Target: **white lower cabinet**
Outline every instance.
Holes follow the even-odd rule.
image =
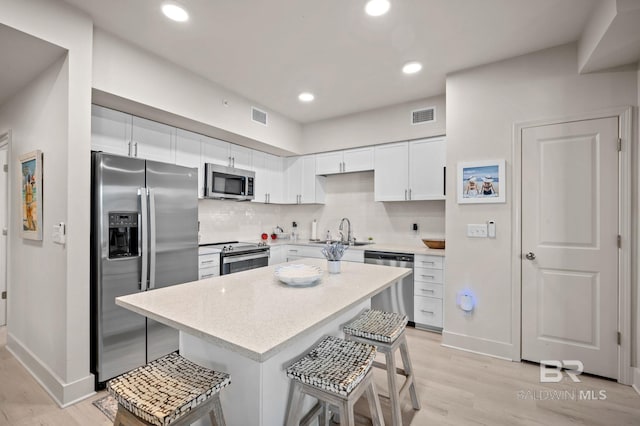
[[[269,266],[286,262],[286,246],[279,245],[277,246],[271,246],[269,252]]]
[[[424,328],[441,331],[443,327],[443,305],[444,283],[444,258],[440,256],[416,255],[414,261],[414,319],[417,328]]]
[[[204,279],[220,275],[220,254],[219,250],[213,250],[209,248],[205,247],[199,247],[198,266],[198,273],[199,279]]]

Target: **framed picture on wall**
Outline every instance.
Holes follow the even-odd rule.
[[[39,149],[25,154],[19,157],[21,176],[21,189],[22,225],[21,229],[23,239],[43,240],[42,224],[42,153]]]
[[[460,162],[457,166],[457,197],[459,204],[470,203],[506,203],[505,160],[494,160],[492,161]]]

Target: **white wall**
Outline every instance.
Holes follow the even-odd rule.
[[[446,120],[445,95],[433,97],[372,110],[331,119],[305,124],[302,130],[302,146],[303,154],[328,151],[399,141],[444,135],[446,130]],[[436,121],[417,125],[411,125],[411,111],[425,107],[436,107]]]
[[[165,119],[157,116],[147,117],[163,122],[180,126],[179,123],[171,122],[171,115],[185,118],[205,126],[197,128],[190,125],[186,128],[236,143],[228,137],[206,130],[207,126],[228,132],[269,145],[277,151],[300,153],[301,127],[298,123],[264,107],[225,89],[217,84],[150,53],[133,46],[110,34],[96,28],[94,33],[93,88],[127,100],[169,113]],[[251,105],[268,112],[268,127],[251,121]],[[259,145],[243,142],[240,138],[237,142],[259,149]],[[222,105],[225,98],[228,102],[228,106]]]
[[[34,0],[28,1],[0,0],[0,23],[66,49],[68,54],[64,62],[49,70],[8,104],[16,104],[20,109],[3,108],[1,131],[12,129],[16,141],[12,147],[14,156],[35,148],[44,149],[44,240],[41,244],[24,242],[17,236],[15,217],[11,219],[14,231],[9,237],[11,247],[17,250],[10,254],[8,313],[8,347],[30,370],[59,404],[64,405],[91,394],[94,380],[89,371],[89,288],[90,182],[90,129],[92,22],[86,15],[81,14],[64,2],[56,0]],[[59,221],[67,222],[67,243],[65,247],[51,245],[51,225]],[[37,279],[27,276],[27,272],[34,274]],[[15,198],[15,186],[11,187]]]
[[[44,187],[42,203],[45,207],[42,226],[44,230],[50,230],[53,224],[67,217],[67,204],[57,202],[58,194],[66,194],[67,186],[66,173],[59,173],[67,168],[66,151],[56,149],[65,143],[67,136],[68,111],[60,106],[68,103],[68,64],[65,55],[27,87],[0,108],[0,128],[12,130],[12,152],[9,160],[11,185],[9,197],[12,201],[9,230],[12,236],[9,247],[11,268],[8,291],[10,298],[8,321],[10,337],[28,348],[34,356],[45,362],[52,372],[61,377],[66,376],[66,339],[58,336],[66,336],[66,254],[62,246],[54,244],[46,231],[42,242],[22,239],[19,234],[22,227],[21,181],[22,177],[18,156],[37,149],[42,150],[44,159],[43,176]],[[34,327],[31,323],[38,321],[38,327]]]
[[[636,368],[634,384],[640,394],[640,286],[638,268],[637,266],[638,262],[632,262],[636,265],[633,276],[634,277],[635,305],[633,310],[635,329],[634,352],[632,355],[632,363]],[[636,144],[635,149],[637,161],[635,165],[635,179],[636,183],[640,177],[640,108],[636,106],[636,120],[635,124]],[[640,62],[637,63],[637,106],[640,106]],[[635,253],[636,259],[639,254],[639,249],[640,243],[636,237]],[[636,201],[640,200],[640,184],[638,184],[636,193]],[[636,235],[637,237],[640,226],[637,220],[635,224]],[[640,211],[640,207],[637,211],[636,212]]]
[[[575,45],[567,45],[456,73],[447,77],[447,156],[448,182],[446,206],[447,270],[445,297],[445,331],[442,343],[509,358],[517,357],[520,341],[512,341],[512,326],[519,320],[512,317],[511,266],[512,252],[518,249],[511,246],[513,188],[507,186],[513,181],[512,158],[512,135],[514,123],[533,120],[566,116],[614,106],[633,105],[638,102],[637,87],[637,70],[631,69],[582,75],[577,75],[577,49]],[[456,162],[484,159],[506,159],[507,202],[503,204],[458,205],[456,201]],[[477,295],[478,307],[472,316],[466,318],[455,305],[456,292],[466,286],[473,288]],[[465,236],[467,223],[483,223],[490,219],[495,220],[497,225],[497,239],[470,239]]]
[[[324,205],[268,205],[215,200],[201,200],[199,206],[199,216],[203,243],[239,240],[259,240],[262,232],[270,233],[277,224],[287,232],[291,231],[291,223],[296,220],[301,241],[310,239],[311,223],[315,218],[318,222],[318,237],[323,238],[329,229],[336,238],[341,217],[349,217],[354,234],[358,240],[366,240],[370,235],[378,243],[398,243],[422,245],[420,236],[444,236],[444,201],[386,202],[375,202],[373,191],[374,187],[373,172],[356,173],[326,176],[326,196]],[[411,228],[412,223],[418,223],[420,231],[416,233]]]

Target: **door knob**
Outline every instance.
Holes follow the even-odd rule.
[[[536,255],[532,252],[528,252],[525,256],[527,260],[534,260],[536,257]]]

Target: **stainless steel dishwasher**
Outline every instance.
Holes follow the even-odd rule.
[[[414,324],[414,278],[412,273],[403,279],[372,298],[371,303],[373,309],[406,314],[412,326]],[[413,270],[414,264],[414,254],[408,254],[373,251],[365,251],[364,258],[365,263],[408,268]]]

